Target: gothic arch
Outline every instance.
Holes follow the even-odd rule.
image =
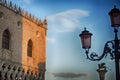
[[[32,57],[33,47],[33,43],[31,39],[29,39],[27,46],[27,56]]]
[[[2,40],[2,48],[7,49],[11,48],[10,47],[10,33],[8,29],[6,29],[3,31]]]

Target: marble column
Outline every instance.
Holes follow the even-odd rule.
[[[98,72],[100,80],[105,80],[105,75],[107,71],[106,67],[107,68],[105,65],[105,63],[100,63],[102,64],[98,64],[98,69],[96,71]]]

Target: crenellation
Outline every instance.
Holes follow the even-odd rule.
[[[35,21],[36,24],[38,24],[38,18],[36,18]]]
[[[26,11],[20,7],[15,4],[12,3],[12,1],[9,1],[9,2],[7,0],[0,0],[0,4],[8,8],[14,12],[28,19],[29,20],[35,23],[35,24],[40,25],[41,24],[41,25],[45,25],[46,26],[47,25],[47,20],[45,19],[43,22],[37,18],[36,18],[31,13],[28,13],[28,11]],[[45,27],[46,29],[47,27]],[[39,22],[40,21],[40,22]],[[44,26],[43,26],[44,27]]]
[[[17,10],[16,3],[14,6],[14,10],[16,13]]]
[[[13,10],[14,12],[19,13],[19,8],[15,3]]]
[[[27,18],[28,18],[28,13],[29,12],[25,11],[25,15],[22,15]]]
[[[31,21],[34,22],[34,17],[35,16],[31,15]]]
[[[32,16],[30,12],[29,17],[31,21]]]
[[[39,21],[38,19],[38,26],[40,26],[41,22],[41,18]]]
[[[19,6],[18,11],[18,12],[21,16],[21,8]]]
[[[1,1],[2,5],[5,5],[5,1],[3,0]]]
[[[24,16],[25,14],[25,13],[24,9],[21,9],[21,15]]]
[[[45,18],[43,22],[45,26],[46,24],[47,26],[47,20]]]
[[[39,26],[43,26],[43,23],[40,19],[39,22]]]
[[[0,0],[0,2],[3,6],[3,0]]]
[[[12,3],[10,0],[9,7],[11,10],[13,8]]]
[[[7,4],[6,0],[3,0],[3,3],[6,7],[7,5]]]
[[[34,22],[34,17],[35,16],[31,15],[31,21]]]

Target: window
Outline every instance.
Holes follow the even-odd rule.
[[[0,18],[2,18],[4,14],[2,13],[4,12],[0,12]]]
[[[27,56],[32,57],[32,50],[33,44],[31,38],[28,42],[27,47]]]
[[[8,29],[7,29],[3,32],[2,41],[2,48],[7,49],[9,49],[9,44],[10,38],[10,34]]]
[[[20,26],[21,22],[19,21],[18,20],[17,25]]]

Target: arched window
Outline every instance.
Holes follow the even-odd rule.
[[[9,49],[10,38],[10,34],[8,29],[7,29],[3,32],[2,41],[2,48],[7,49]]]
[[[27,56],[32,57],[32,50],[33,44],[31,38],[28,42],[27,47]]]

